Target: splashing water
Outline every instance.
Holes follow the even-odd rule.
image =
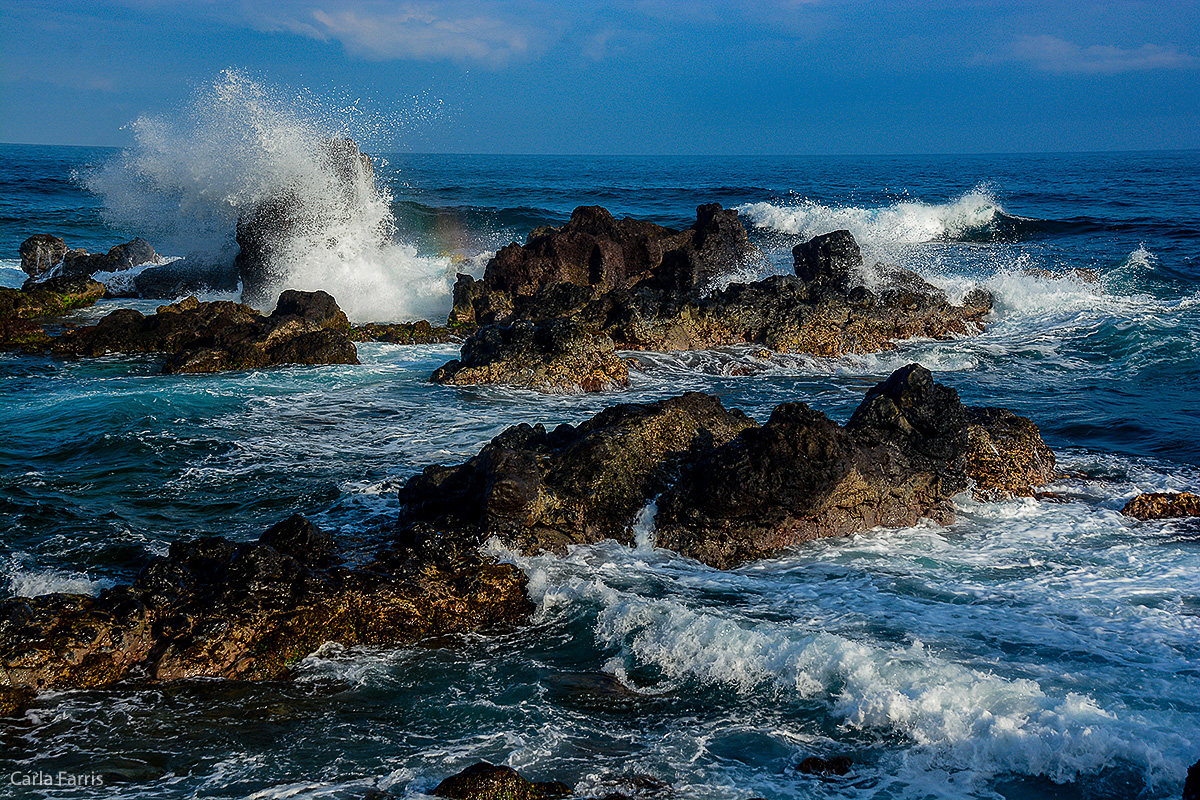
[[[215,82],[198,90],[187,108],[177,118],[141,117],[132,125],[137,144],[83,180],[104,202],[104,220],[114,227],[136,231],[153,240],[163,252],[187,253],[190,260],[231,262],[238,249],[234,239],[238,218],[280,197],[296,205],[291,217],[300,221],[273,248],[275,280],[260,302],[269,306],[279,289],[328,290],[354,321],[438,318],[447,313],[454,270],[449,258],[420,256],[416,247],[398,240],[388,192],[379,188],[368,170],[356,170],[348,177],[329,156],[330,141],[355,134],[352,110],[327,111],[306,95],[293,96],[261,84],[236,71],[224,71]]]

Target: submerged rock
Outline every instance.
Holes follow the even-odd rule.
[[[809,756],[799,763],[798,769],[801,773],[825,776],[843,776],[848,774],[853,765],[852,760],[846,756],[837,756],[827,759],[816,756]]]
[[[827,356],[873,352],[891,347],[895,341],[916,337],[945,338],[978,330],[991,307],[991,296],[984,290],[971,291],[962,305],[951,305],[943,292],[907,270],[878,266],[871,272],[880,276],[868,289],[860,250],[848,231],[834,231],[794,248],[794,276],[777,275],[749,284],[733,284],[716,292],[717,279],[747,264],[766,262],[762,253],[750,243],[736,213],[714,204],[699,207],[695,226],[681,233],[632,219],[615,220],[601,208],[581,207],[562,228],[540,228],[531,233],[526,245],[508,245],[488,265],[481,281],[459,274],[450,321],[507,326],[523,321],[539,324],[562,319],[611,339],[616,350],[691,350],[754,342],[779,352],[801,352]],[[583,365],[566,360],[565,370],[583,372]]]
[[[58,594],[0,602],[0,707],[17,708],[36,690],[101,687],[131,676],[160,681],[200,677],[269,679],[283,677],[289,666],[326,643],[388,645],[417,642],[422,638],[510,625],[525,620],[534,609],[524,592],[525,577],[515,568],[467,551],[412,560],[380,559],[358,570],[341,566],[332,538],[301,517],[293,517],[267,531],[256,544],[238,544],[216,536],[172,545],[167,556],[151,559],[132,584],[106,590],[96,597]]]
[[[615,406],[576,428],[564,425],[548,432],[541,425],[511,427],[461,466],[427,468],[402,488],[400,524],[412,549],[475,545],[492,535],[523,552],[563,551],[567,545],[609,538],[632,544],[636,517],[652,500],[657,502],[656,544],[721,568],[777,554],[781,549],[819,536],[844,535],[874,527],[911,525],[926,517],[946,524],[954,519],[953,496],[972,487],[980,498],[1032,493],[1032,487],[1053,479],[1054,458],[1031,422],[1001,409],[972,409],[962,404],[955,391],[934,382],[929,371],[915,364],[899,370],[872,389],[844,427],[800,402],[780,404],[762,427],[740,412],[726,410],[717,398],[695,393],[651,404]],[[1015,439],[1022,443],[1003,458],[979,456],[978,449]]]
[[[1131,499],[1122,509],[1122,513],[1141,520],[1152,520],[1200,516],[1200,496],[1186,492],[1181,493],[1148,493],[1139,495]]]
[[[251,307],[227,301],[201,303],[192,298],[160,307],[154,315],[146,316],[132,309],[120,309],[101,319],[96,325],[72,330],[48,342],[47,349],[54,354],[96,356],[112,353],[169,353],[163,372],[211,372],[234,369],[259,368],[283,364],[358,364],[357,353],[348,336],[349,322],[332,297],[324,292],[301,292],[290,290],[281,293],[275,311],[266,318]]]
[[[510,767],[493,765],[487,762],[480,762],[442,781],[432,792],[433,796],[451,798],[458,800],[556,800],[572,795],[572,788],[561,782],[530,782]]]

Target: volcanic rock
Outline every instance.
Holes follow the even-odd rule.
[[[58,594],[0,602],[0,709],[20,706],[34,690],[102,687],[135,674],[159,681],[203,677],[272,679],[284,676],[289,666],[328,642],[382,646],[414,642],[426,637],[512,625],[526,619],[534,608],[524,593],[525,577],[514,567],[468,552],[418,561],[380,559],[358,570],[340,566],[330,537],[301,517],[294,517],[270,529],[256,544],[238,544],[216,536],[172,544],[168,555],[151,560],[132,584],[103,591],[98,597]]]
[[[858,245],[846,230],[823,235],[794,248],[794,276],[772,276],[750,284],[735,283],[715,292],[719,277],[765,257],[749,241],[735,211],[714,204],[699,207],[695,226],[680,233],[631,219],[616,220],[601,208],[580,207],[564,227],[535,229],[525,245],[509,244],[488,264],[482,281],[460,274],[455,286],[451,322],[507,326],[522,320],[540,323],[562,318],[610,338],[617,350],[693,350],[753,342],[780,352],[801,352],[824,356],[876,352],[910,337],[946,338],[978,330],[991,307],[992,295],[979,288],[969,293],[962,305],[952,305],[943,292],[908,270],[881,265],[866,271]]]
[[[462,348],[461,359],[452,361],[438,369],[430,378],[434,382],[453,385],[504,384],[549,392],[603,391],[616,387],[626,387],[629,382],[627,363],[616,355],[612,339],[602,334],[587,330],[566,318],[538,324],[522,320],[505,327],[487,326],[469,338]]]
[[[608,409],[577,428],[563,425],[551,431],[526,425],[509,428],[472,459],[456,467],[433,466],[411,479],[400,492],[402,541],[415,550],[459,541],[472,547],[492,535],[523,552],[563,551],[567,545],[609,538],[631,544],[636,515],[656,499],[656,544],[721,568],[777,554],[782,549],[819,536],[844,535],[874,527],[915,525],[922,517],[949,524],[954,518],[953,496],[973,486],[980,498],[1032,493],[1031,487],[1053,479],[1054,458],[1031,423],[1001,409],[968,409],[954,390],[936,383],[927,369],[914,364],[899,370],[871,390],[844,427],[798,401],[779,405],[763,427],[738,412],[726,410],[715,397],[694,393],[646,405],[623,405]],[[1011,458],[983,457],[979,449],[1020,440]]]
[[[147,317],[132,309],[120,309],[101,319],[96,325],[69,331],[49,343],[48,349],[55,354],[97,356],[109,353],[169,353],[163,372],[213,372],[222,370],[259,368],[283,364],[358,364],[356,349],[348,337],[349,321],[326,292],[301,292],[290,290],[281,293],[276,310],[266,318],[249,306],[224,301],[201,303],[192,298],[160,307],[155,314]]]
[[[1186,492],[1181,493],[1151,493],[1141,494],[1131,499],[1122,509],[1122,513],[1141,520],[1150,520],[1200,516],[1200,496]]]
[[[70,249],[63,239],[47,234],[35,234],[27,239],[20,245],[19,250],[21,261],[21,269],[32,278],[39,278],[52,272],[54,268],[61,264],[64,256]]]
[[[433,796],[451,798],[458,800],[556,800],[570,796],[572,788],[560,782],[530,782],[510,767],[493,765],[487,762],[480,762],[442,781],[432,792]]]

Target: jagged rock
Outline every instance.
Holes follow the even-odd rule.
[[[424,547],[472,546],[492,535],[523,552],[562,551],[567,545],[611,538],[630,544],[635,517],[657,497],[656,544],[721,568],[778,553],[782,549],[819,536],[843,535],[879,526],[906,526],[927,518],[947,524],[954,519],[953,497],[974,483],[981,498],[999,493],[1026,494],[1052,477],[1053,459],[1031,422],[999,409],[968,409],[953,390],[936,383],[927,369],[914,364],[899,370],[871,390],[844,427],[798,401],[779,405],[764,426],[724,408],[716,398],[695,393],[647,405],[624,405],[609,409],[577,428],[511,427],[470,460],[457,467],[428,467],[400,491],[402,542],[420,552]],[[1022,451],[1003,458],[984,458],[976,452],[988,443],[1009,446],[1007,437],[1021,441]]]
[[[54,268],[61,264],[64,256],[70,249],[63,239],[47,234],[35,234],[24,241],[19,248],[19,252],[21,260],[21,269],[32,278],[38,278],[52,272]]]
[[[432,792],[433,796],[451,798],[458,800],[555,800],[571,796],[572,788],[561,782],[530,782],[510,767],[493,765],[487,762],[480,762],[442,781]]]
[[[609,538],[632,544],[634,537],[632,525],[641,508],[668,485],[670,474],[694,451],[724,443],[755,423],[740,412],[726,410],[716,398],[691,392],[683,396],[644,405],[624,404],[609,408],[577,427],[561,425],[549,432],[542,426],[516,425],[495,438],[479,454],[460,466],[432,466],[410,479],[400,491],[401,526],[408,531],[408,545],[417,549],[458,541],[473,547],[493,534],[526,551],[564,552],[568,544],[594,542]]]
[[[549,392],[595,392],[628,386],[628,364],[616,354],[612,338],[582,328],[570,320],[560,319],[536,325],[527,321],[518,321],[507,327],[489,326],[481,329],[464,343],[460,359],[449,362],[433,373],[431,381],[453,385],[504,384]]]
[[[163,372],[206,372],[267,367],[282,364],[358,364],[356,349],[348,336],[349,322],[328,293],[288,291],[281,294],[275,311],[266,318],[249,306],[224,301],[201,303],[192,298],[160,307],[156,314],[147,317],[132,309],[120,309],[101,319],[96,325],[69,331],[49,343],[48,349],[55,354],[97,356],[110,352],[135,353],[169,353]]]
[[[52,340],[42,325],[32,319],[62,316],[75,309],[91,305],[105,296],[105,286],[88,278],[59,276],[20,290],[0,287],[0,349],[14,349],[34,351],[47,347]]]
[[[1181,493],[1144,493],[1133,498],[1122,508],[1122,513],[1141,520],[1150,520],[1200,516],[1200,497],[1192,493],[1185,492]]]
[[[459,274],[451,321],[507,325],[523,320],[539,323],[561,318],[611,338],[617,349],[670,351],[702,349],[753,342],[780,352],[801,352],[825,356],[874,352],[892,347],[894,342],[915,337],[946,338],[978,331],[992,304],[991,294],[981,289],[972,290],[961,305],[952,305],[943,292],[908,270],[882,266],[873,271],[872,288],[865,286],[860,249],[846,230],[827,234],[794,248],[794,276],[772,276],[750,284],[732,284],[722,290],[706,293],[716,278],[763,254],[751,245],[735,213],[713,205],[699,207],[697,224],[686,232],[674,233],[632,220],[615,220],[601,208],[578,208],[567,226],[534,230],[525,246],[509,245],[490,262],[481,281]]]
[[[350,334],[352,340],[358,342],[373,341],[404,345],[427,344],[462,343],[467,337],[476,332],[477,327],[469,324],[458,324],[451,327],[434,326],[424,319],[410,323],[370,323],[353,327]]]
[[[860,248],[848,230],[840,230],[817,236],[805,243],[793,247],[794,273],[806,284],[828,286],[838,292],[847,293],[853,285],[861,285],[860,272],[864,264]]]
[[[427,637],[514,624],[525,620],[534,609],[524,592],[524,576],[515,568],[464,550],[448,557],[398,560],[384,557],[358,570],[339,566],[330,538],[300,517],[294,517],[270,529],[256,544],[238,544],[216,537],[172,544],[168,555],[151,560],[132,584],[106,590],[97,597],[57,594],[0,602],[0,703],[13,707],[27,701],[30,690],[102,687],[136,673],[154,680],[212,677],[271,679],[283,676],[289,666],[331,640],[346,645],[396,645]]]

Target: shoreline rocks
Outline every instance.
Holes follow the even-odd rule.
[[[1143,521],[1192,517],[1200,517],[1200,496],[1187,492],[1180,493],[1145,493],[1132,498],[1122,509],[1122,513]]]
[[[237,544],[217,536],[175,543],[167,556],[152,559],[131,584],[106,590],[96,597],[60,593],[0,602],[0,709],[17,710],[38,690],[104,687],[122,679],[156,682],[202,677],[262,680],[284,677],[289,666],[331,640],[346,645],[398,645],[442,635],[507,627],[525,621],[533,611],[520,570],[470,551],[438,551],[422,559],[382,557],[362,568],[340,567],[336,541],[298,514],[272,527],[254,544]]]
[[[31,277],[27,285],[32,286],[46,277],[89,278],[97,272],[116,272],[128,270],[145,264],[158,264],[161,259],[154,249],[145,239],[138,237],[126,243],[113,246],[105,253],[90,253],[84,249],[71,249],[61,238],[47,234],[35,234],[27,239],[20,245],[21,269]]]
[[[874,527],[911,525],[926,517],[945,524],[954,520],[953,496],[970,488],[981,498],[1033,494],[1033,487],[1053,480],[1054,458],[1032,423],[1003,409],[973,409],[962,404],[954,390],[935,383],[929,371],[913,363],[873,388],[844,427],[798,401],[778,406],[767,423],[761,426],[740,412],[725,409],[716,397],[693,393],[652,404],[612,406],[578,427],[514,426],[497,437],[476,456],[459,466],[431,466],[400,489],[400,542],[417,552],[429,546],[477,546],[492,535],[521,552],[564,552],[568,546],[610,538],[631,545],[635,518],[651,501],[657,503],[656,544],[722,569],[777,554],[785,548],[816,537],[848,534]]]
[[[351,325],[332,297],[326,293],[289,290],[282,293],[272,314],[265,317],[249,306],[225,301],[201,303],[192,298],[161,307],[150,317],[131,309],[120,309],[102,318],[96,325],[73,329],[45,343],[44,349],[53,354],[97,357],[109,353],[167,353],[164,373],[203,372],[258,368],[287,364],[358,364],[357,352],[348,334]]]
[[[747,264],[766,264],[766,257],[748,239],[736,212],[713,204],[698,207],[696,224],[682,232],[627,218],[618,221],[600,207],[579,207],[565,226],[533,230],[525,245],[508,244],[488,263],[482,280],[459,274],[450,322],[482,325],[477,337],[508,340],[522,337],[509,329],[518,324],[542,325],[565,320],[616,350],[698,350],[745,343],[760,344],[775,351],[830,356],[874,352],[895,347],[894,342],[915,337],[947,338],[981,329],[993,299],[981,288],[968,293],[962,305],[951,305],[943,292],[909,271],[883,265],[867,271],[857,244],[847,230],[825,234],[793,248],[794,275],[776,275],[748,284],[735,283],[714,292],[718,279]],[[460,364],[469,356],[481,382],[523,382],[520,371],[511,370],[509,353],[492,345],[478,346],[467,340]],[[581,387],[592,369],[587,361],[559,352],[555,369]],[[431,378],[440,383],[453,376],[459,385],[472,379],[450,363]]]

